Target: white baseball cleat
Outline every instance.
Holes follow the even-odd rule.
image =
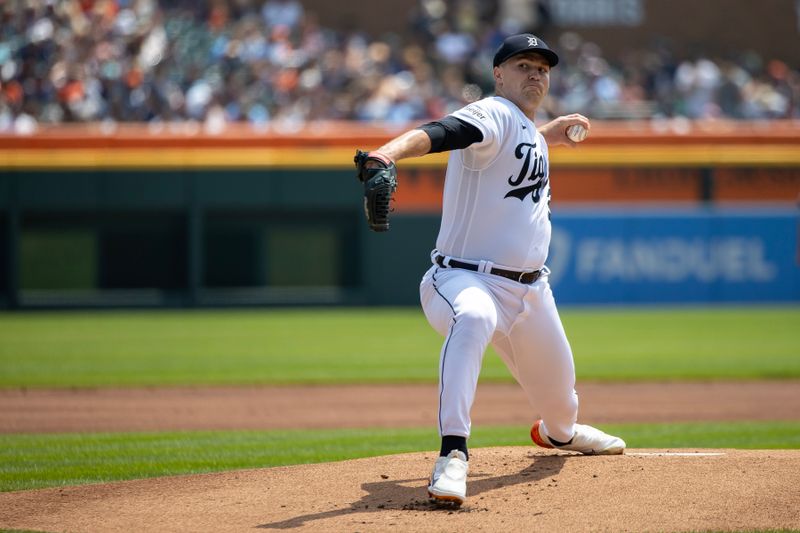
[[[554,444],[541,430],[542,420],[537,420],[531,429],[531,437],[534,443],[540,447],[579,452],[585,455],[616,455],[623,454],[627,444],[620,438],[613,436],[591,426],[579,424],[575,424],[575,433],[572,439],[568,443],[561,445]]]
[[[455,503],[460,506],[466,499],[466,480],[468,472],[468,462],[464,453],[458,450],[453,450],[445,457],[439,457],[436,461],[428,488],[428,495],[438,501]]]

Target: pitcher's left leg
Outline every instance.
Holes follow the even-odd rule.
[[[515,375],[530,399],[531,404],[541,415],[542,419],[535,422],[531,430],[531,438],[539,446],[579,452],[583,454],[623,454],[626,446],[623,440],[590,426],[577,423],[578,398],[574,389],[575,375],[572,353],[546,279],[531,287],[527,296],[525,312],[504,342],[495,343],[495,347],[503,347],[503,358],[512,358],[516,368]]]
[[[559,316],[547,280],[543,279],[531,286],[525,298],[525,309],[505,339],[498,339],[494,346],[507,365],[515,369],[514,373],[533,407],[541,416],[548,435],[560,442],[567,442],[573,437],[578,410],[578,399],[575,389],[575,372],[572,352]]]

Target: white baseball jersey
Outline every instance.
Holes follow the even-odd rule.
[[[451,115],[477,127],[483,133],[483,140],[463,150],[455,150],[450,153],[444,188],[442,221],[436,245],[439,252],[452,257],[475,261],[485,260],[494,262],[496,266],[517,270],[541,269],[547,257],[551,231],[549,212],[550,192],[548,150],[546,142],[533,123],[517,106],[502,97],[494,96],[469,104]]]

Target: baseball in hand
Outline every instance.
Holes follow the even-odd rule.
[[[588,132],[582,125],[578,124],[570,125],[566,130],[566,134],[568,138],[574,142],[578,143],[583,141],[587,137]]]

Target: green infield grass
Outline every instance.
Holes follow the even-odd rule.
[[[370,309],[319,309],[194,311],[120,311],[13,313],[0,313],[0,387],[39,387],[386,382],[435,382],[442,339],[431,329],[418,308]],[[800,307],[744,307],[740,308],[607,309],[567,309],[561,314],[573,348],[579,379],[618,380],[800,378]],[[482,380],[511,380],[501,360],[490,350],[485,360]]]
[[[432,451],[438,448],[439,439],[434,428],[393,430],[382,429],[200,432],[58,434],[0,434],[0,491],[6,491],[183,474],[323,462],[417,451]],[[738,423],[629,424],[603,425],[603,429],[622,436],[630,448],[726,448],[759,449],[800,448],[800,422],[744,422]],[[527,426],[477,427],[470,440],[470,447],[530,445]]]

